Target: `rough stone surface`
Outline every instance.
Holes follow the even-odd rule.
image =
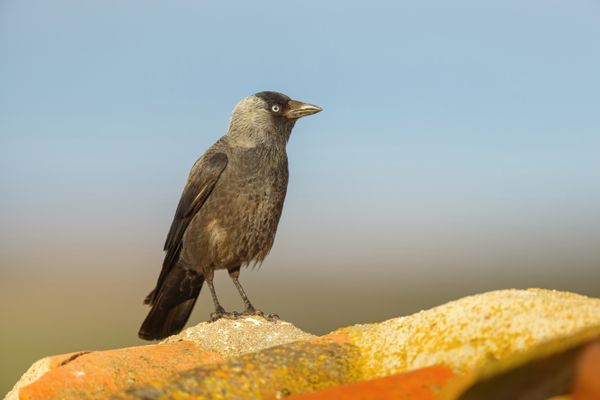
[[[585,328],[600,324],[600,300],[570,293],[538,289],[523,290],[501,290],[463,298],[410,316],[392,319],[378,324],[357,325],[338,331],[350,335],[352,343],[361,349],[364,367],[365,378],[369,379],[433,365],[447,365],[459,373],[482,365],[491,360],[503,359],[513,354],[552,339],[574,334]]]
[[[220,319],[214,322],[204,322],[183,331],[179,334],[168,338],[161,343],[170,343],[182,340],[187,340],[193,342],[201,348],[210,351],[218,352],[225,357],[231,357],[255,352],[267,348],[300,340],[305,340],[316,337],[297,328],[289,322],[278,320],[273,321],[257,316],[250,316],[234,320],[226,319]]]

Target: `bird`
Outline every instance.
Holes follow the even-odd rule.
[[[287,190],[289,173],[286,149],[293,127],[299,119],[323,111],[318,106],[295,100],[279,92],[263,91],[247,97],[238,102],[232,113],[227,133],[210,146],[191,168],[164,245],[165,257],[155,287],[143,302],[151,307],[138,332],[139,337],[146,340],[158,340],[180,332],[187,322],[204,283],[209,286],[215,310],[210,316],[211,322],[223,317],[236,318],[241,314],[226,312],[218,300],[213,283],[214,271],[226,269],[245,305],[242,315],[266,315],[252,305],[239,281],[240,268],[262,263],[271,250],[282,211]]]

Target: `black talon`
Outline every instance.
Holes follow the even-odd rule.
[[[260,316],[264,317],[264,313],[263,312],[252,307],[253,308],[246,308],[243,313],[243,315],[250,316]]]
[[[214,312],[210,314],[210,322],[214,322],[222,318],[234,320],[239,318],[242,315],[238,312],[234,312],[236,311],[231,312],[227,312],[224,310],[218,312]]]
[[[270,313],[272,314],[267,314],[260,310],[258,310],[253,307],[251,308],[246,308],[242,314],[242,315],[247,316],[259,316],[267,320],[271,321],[275,321],[279,320],[279,316],[276,314]]]

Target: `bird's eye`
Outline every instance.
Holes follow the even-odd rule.
[[[279,105],[273,105],[271,108],[272,111],[276,113],[280,111],[280,109]]]

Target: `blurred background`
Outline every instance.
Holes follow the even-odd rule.
[[[190,166],[204,150],[225,132],[232,107],[243,97],[261,90],[275,90],[323,107],[324,112],[298,123],[289,142],[290,180],[288,195],[274,248],[259,271],[243,270],[241,280],[255,305],[318,335],[341,326],[401,316],[470,294],[500,288],[546,287],[600,297],[600,2],[593,0],[412,1],[326,2],[316,0],[228,2],[129,0],[82,1],[2,0],[0,10],[0,393],[5,393],[34,360],[50,354],[142,344],[135,334],[148,309],[141,302],[156,281],[162,260],[162,246]],[[215,285],[227,308],[242,310],[242,304],[227,274],[218,272]],[[213,307],[208,292],[203,290],[190,323],[206,320]]]

